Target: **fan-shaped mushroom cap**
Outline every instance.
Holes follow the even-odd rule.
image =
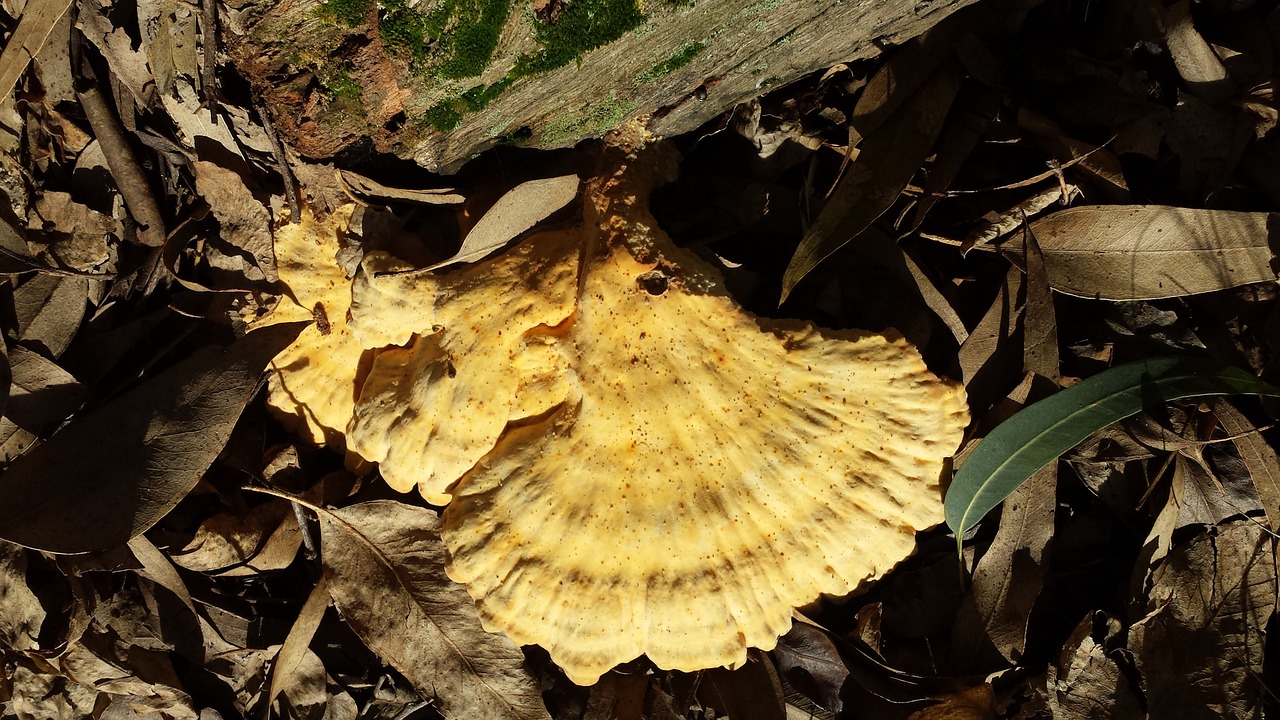
[[[505,631],[517,643],[542,645],[576,683],[590,683],[614,665],[645,653],[660,667],[689,670],[742,663],[748,647],[771,648],[790,623],[791,610],[826,593],[843,594],[880,575],[913,551],[915,531],[942,520],[939,477],[968,420],[962,390],[928,372],[918,353],[896,334],[822,330],[807,323],[764,320],[745,312],[724,292],[718,272],[663,234],[646,210],[650,157],[587,189],[587,222],[575,231],[533,237],[500,257],[440,276],[370,278],[357,290],[356,335],[397,297],[430,307],[416,322],[409,347],[379,354],[355,411],[361,450],[383,460],[382,472],[405,488],[425,471],[429,494],[458,474],[442,535],[451,554],[450,577],[467,584],[487,629]],[[410,426],[432,428],[402,455],[396,453]],[[366,261],[366,273],[395,264],[376,255]]]
[[[363,458],[378,462],[384,479],[395,489],[406,492],[416,486],[429,502],[443,505],[449,501],[448,488],[490,450],[509,423],[547,411],[529,386],[557,382],[558,368],[548,366],[548,354],[555,350],[537,336],[550,332],[570,315],[575,304],[579,249],[576,236],[561,233],[528,241],[485,263],[439,276],[372,278],[378,273],[403,267],[386,253],[370,253],[354,290],[352,330],[362,345],[401,344],[378,352],[362,388],[358,408],[348,430],[348,442]]]
[[[274,323],[316,318],[317,322],[303,330],[297,340],[270,362],[268,405],[286,425],[315,443],[342,447],[343,434],[353,414],[359,361],[363,350],[347,328],[347,316],[351,301],[351,283],[334,258],[340,249],[339,238],[348,226],[354,206],[345,206],[320,221],[307,212],[301,222],[285,225],[275,231],[274,242],[279,278],[289,289],[292,298],[285,297],[265,322]]]

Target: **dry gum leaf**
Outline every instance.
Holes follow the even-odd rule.
[[[28,3],[18,20],[18,25],[6,42],[3,51],[0,55],[0,96],[6,97],[10,95],[30,60],[38,53],[56,24],[71,5],[71,0],[37,0]]]
[[[403,674],[420,692],[437,698],[440,711],[447,717],[505,720],[544,720],[548,718],[538,687],[523,666],[523,654],[507,638],[483,631],[466,591],[448,580],[443,571],[446,555],[438,536],[439,520],[433,511],[390,501],[373,501],[340,509],[319,511],[323,562],[328,589],[346,621],[378,655]]]
[[[227,348],[209,347],[76,420],[34,450],[15,461],[0,476],[0,506],[7,508],[0,520],[0,537],[31,547],[61,553],[89,552],[123,544],[158,521],[192,488],[217,455],[257,385],[265,363],[298,335],[299,324],[285,324],[254,332]]]
[[[1274,281],[1276,276],[1270,265],[1273,255],[1268,245],[1268,214],[1153,206],[1093,206],[1072,208],[1055,213],[1034,222],[1030,228],[1040,245],[1052,288],[1071,295],[1116,300],[1136,300],[1175,297],[1223,289],[1250,283]]]
[[[565,176],[525,182],[503,195],[466,236],[459,250],[453,257],[424,269],[434,270],[461,263],[475,262],[489,256],[568,204],[577,196],[579,182],[576,175]]]
[[[88,294],[88,281],[80,278],[49,274],[37,274],[14,291],[14,304],[18,322],[20,340],[34,347],[42,348],[48,357],[57,358],[64,352],[76,334],[85,313]]]
[[[465,201],[465,197],[448,188],[415,190],[389,187],[345,169],[338,169],[335,174],[342,187],[353,199],[410,202],[429,204],[457,204]]]

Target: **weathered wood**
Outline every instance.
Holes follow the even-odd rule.
[[[599,136],[626,120],[639,119],[655,134],[669,136],[690,130],[737,103],[834,63],[873,57],[884,47],[903,42],[975,0],[665,0],[425,0],[410,8],[411,0],[240,0],[243,10],[228,21],[233,58],[250,79],[281,131],[303,155],[329,157],[363,135],[379,150],[411,158],[429,169],[449,171],[473,155],[500,142],[547,148],[569,146],[586,137]]]

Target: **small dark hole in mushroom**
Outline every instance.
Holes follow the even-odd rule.
[[[457,373],[456,368],[451,360],[447,362],[446,370],[448,377],[452,378],[456,377]]]
[[[664,294],[668,288],[668,280],[666,276],[659,271],[655,270],[641,275],[637,278],[637,282],[640,287],[650,294],[656,296]]]

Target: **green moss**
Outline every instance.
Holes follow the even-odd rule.
[[[480,85],[469,89],[460,95],[460,99],[468,111],[478,111],[484,108],[510,86],[514,80],[508,77],[488,86]]]
[[[478,76],[487,68],[511,9],[512,0],[442,0],[426,13],[409,6],[409,0],[381,0],[379,31],[385,45],[409,56],[415,70],[432,72],[438,77],[451,79]]]
[[[616,126],[619,122],[635,109],[636,105],[634,101],[620,101],[614,91],[607,99],[589,108],[583,115],[559,117],[549,122],[542,134],[542,142],[549,144],[558,144],[564,141],[581,137],[599,136]]]
[[[348,67],[340,67],[338,71],[331,77],[321,80],[332,97],[336,100],[353,104],[358,106],[362,105],[361,95],[362,87],[350,74]]]
[[[434,129],[442,133],[450,132],[461,123],[462,115],[456,105],[455,101],[445,100],[428,109],[424,114],[423,120]]]
[[[702,42],[693,42],[687,44],[667,59],[655,65],[637,79],[641,82],[648,82],[664,76],[686,65],[706,48],[706,44]]]
[[[573,0],[554,22],[537,24],[535,28],[537,40],[543,49],[519,56],[509,76],[517,78],[535,75],[553,70],[578,60],[586,53],[615,40],[631,29],[644,22],[645,16],[634,0]]]
[[[341,24],[351,27],[356,27],[364,22],[368,6],[369,0],[323,0],[316,8],[315,12],[317,17],[324,21],[336,24]]]
[[[378,31],[383,42],[387,47],[404,53],[415,63],[422,64],[427,58],[433,36],[428,31],[430,27],[430,17],[408,6],[408,0],[382,0]],[[450,3],[440,3],[442,7]]]

